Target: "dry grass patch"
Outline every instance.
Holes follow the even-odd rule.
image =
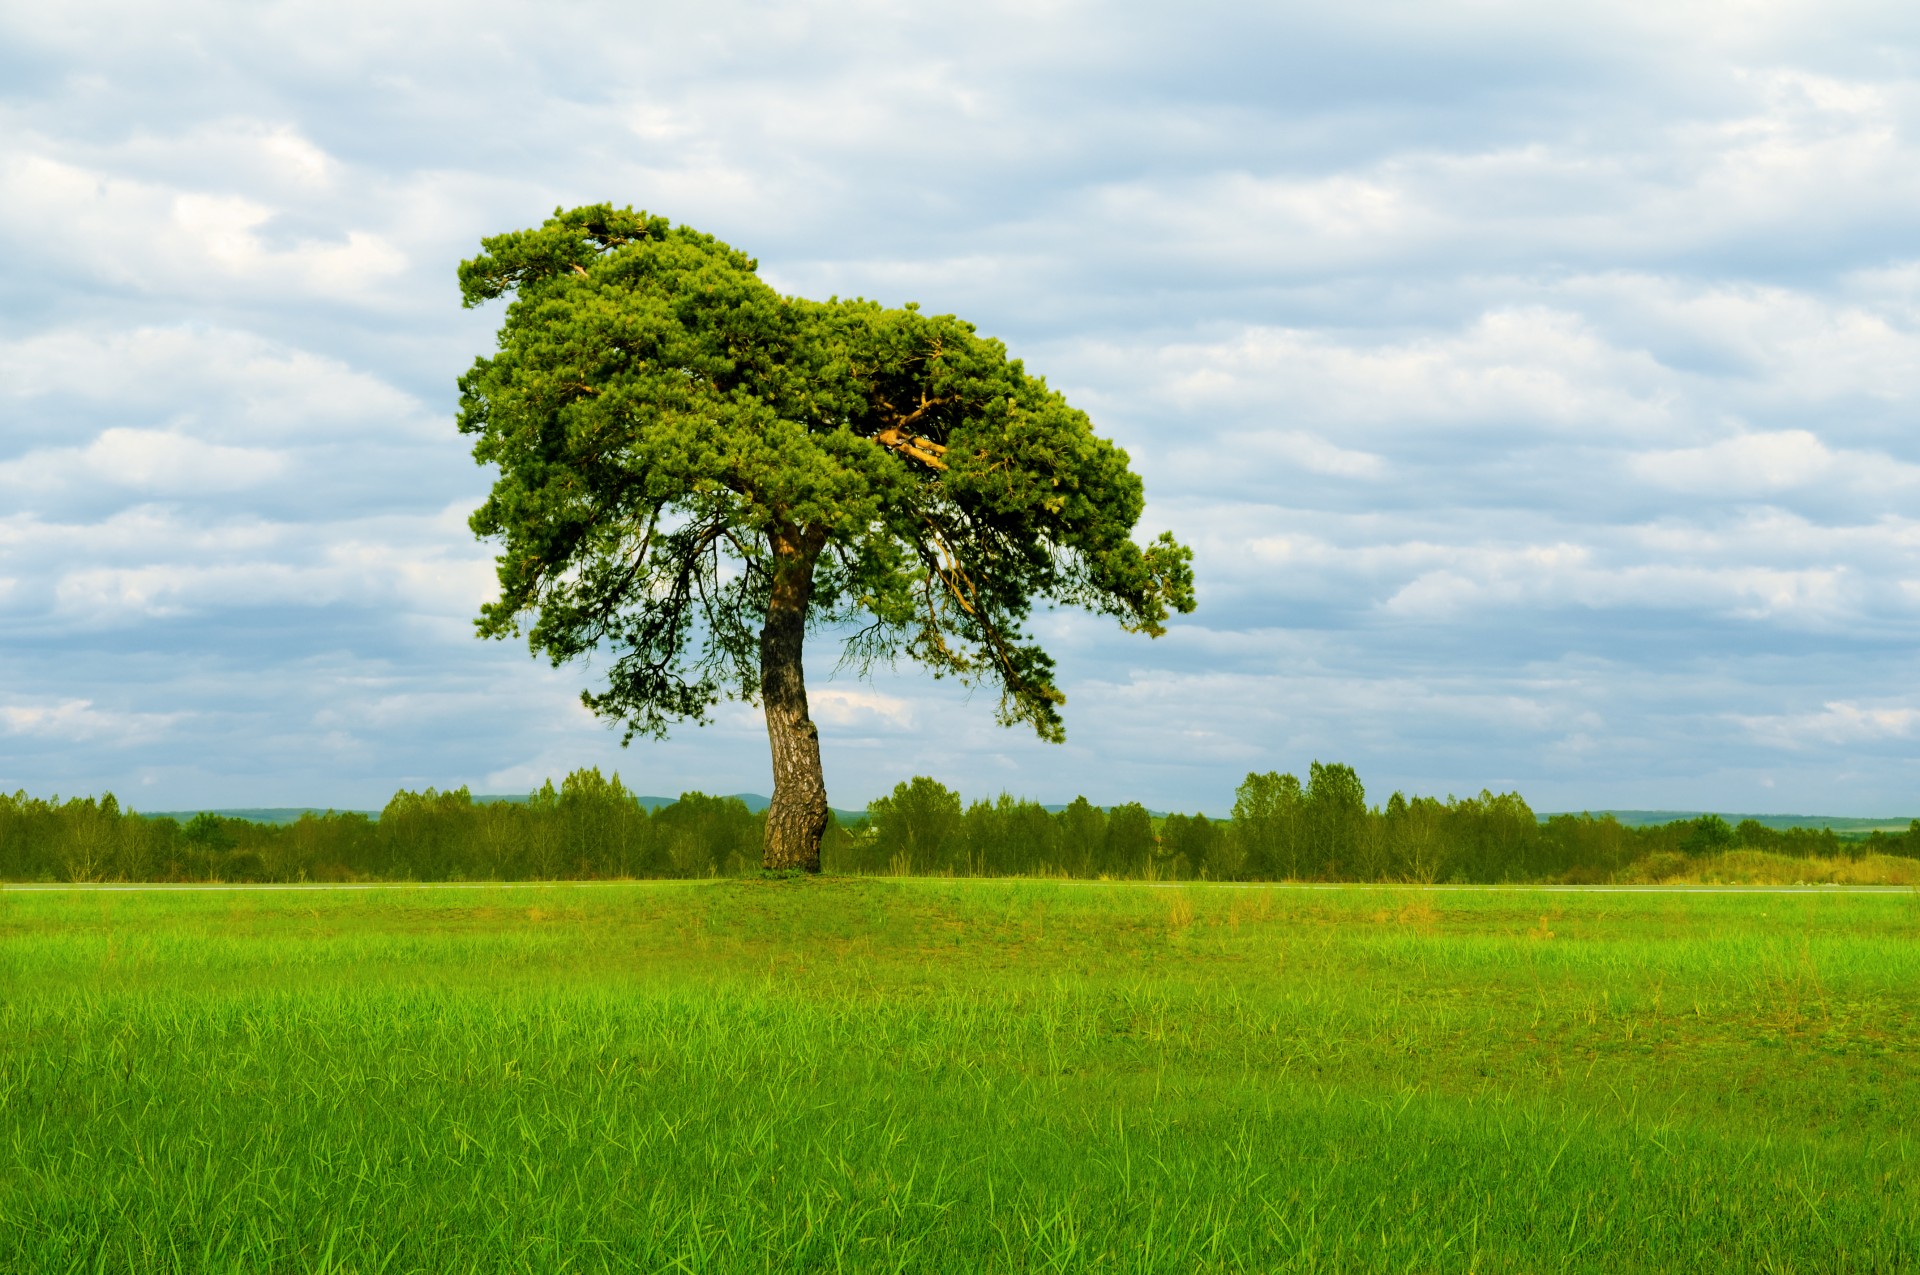
[[[1786,856],[1757,850],[1735,850],[1689,862],[1683,868],[1665,861],[1679,856],[1652,856],[1662,862],[1643,861],[1629,870],[1628,881],[1653,881],[1678,884],[1722,884],[1777,885],[1811,884],[1920,886],[1920,860],[1880,854],[1834,859]]]

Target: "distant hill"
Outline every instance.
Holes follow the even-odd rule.
[[[223,808],[221,809],[166,811],[136,811],[143,817],[155,819],[169,818],[185,823],[201,813],[262,824],[292,824],[304,814],[360,814],[377,819],[378,811],[307,808]]]
[[[1875,818],[1781,814],[1770,815],[1696,811],[1639,810],[1597,810],[1586,812],[1596,817],[1611,815],[1622,824],[1631,827],[1655,826],[1717,813],[1732,825],[1751,819],[1770,829],[1783,830],[1792,828],[1831,829],[1840,837],[1863,837],[1874,831],[1901,833],[1909,828],[1908,818]],[[197,810],[139,812],[148,818],[171,818],[184,822],[201,813],[265,824],[292,824],[304,814],[356,813],[377,819],[379,811],[298,807],[294,808],[229,808]],[[756,814],[766,809],[770,799],[758,793],[729,793]],[[528,798],[522,794],[477,794],[472,799],[477,803],[525,803]],[[637,802],[651,811],[674,803],[678,797],[637,796]],[[837,809],[832,813],[843,825],[866,817],[865,811]],[[1043,807],[1054,814],[1066,808],[1064,804],[1048,804]],[[1165,811],[1148,811],[1153,820],[1165,819]],[[1539,814],[1541,821],[1554,816],[1548,812]]]
[[[742,802],[753,813],[760,813],[768,807],[770,799],[763,795],[751,793],[725,794]],[[528,799],[527,795],[505,794],[476,794],[472,799],[477,803],[505,802],[523,805]],[[636,796],[635,800],[650,811],[676,803],[679,797],[645,796]],[[855,811],[832,808],[837,821],[843,823],[867,817],[864,810]]]
[[[256,823],[277,825],[294,823],[304,814],[361,814],[377,820],[380,812],[376,810],[348,810],[337,808],[294,807],[290,808],[220,808],[137,812],[148,818],[171,818],[183,823],[202,813]],[[529,798],[523,794],[475,794],[472,799],[475,803],[500,803],[524,804]],[[768,798],[759,794],[741,793],[728,795],[742,801],[754,814],[765,810],[770,803]],[[635,800],[650,811],[674,804],[679,797],[637,796]],[[833,813],[838,821],[844,823],[865,818],[865,812],[835,809]]]
[[[1564,812],[1573,814],[1588,813],[1596,817],[1611,816],[1624,825],[1632,827],[1654,826],[1698,818],[1707,814],[1717,814],[1731,824],[1752,820],[1769,829],[1780,830],[1803,828],[1816,830],[1831,829],[1838,835],[1863,837],[1873,831],[1906,832],[1911,821],[1907,818],[1873,818],[1784,814],[1749,814],[1702,811],[1630,810],[1594,810],[1590,812]],[[1543,820],[1554,816],[1542,813],[1539,818]]]
[[[1046,804],[1042,803],[1042,808],[1048,812],[1056,814],[1068,808],[1069,803],[1062,803]],[[1149,809],[1147,813],[1152,820],[1164,820],[1171,812]],[[1095,807],[1105,813],[1110,814],[1117,807],[1109,806]],[[1214,822],[1220,822],[1220,819],[1213,819]],[[1185,814],[1194,812],[1179,812]]]

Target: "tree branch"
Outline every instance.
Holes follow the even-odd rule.
[[[889,449],[912,458],[936,470],[944,470],[949,468],[943,458],[949,448],[924,437],[909,434],[899,427],[890,427],[872,436],[874,441]]]

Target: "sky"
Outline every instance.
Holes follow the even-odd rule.
[[[1068,697],[1064,746],[995,726],[992,695],[898,671],[836,678],[831,634],[814,638],[808,673],[833,805],[854,809],[918,773],[962,791],[1225,813],[1244,774],[1350,763],[1372,797],[1519,790],[1537,811],[1630,808],[1920,815],[1920,236],[1920,8],[1896,3],[1070,3],[547,4],[1,1],[0,26],[0,790],[117,796],[135,809],[302,805],[378,809],[399,786],[516,793],[593,765],[647,794],[768,791],[767,739],[752,704],[630,748],[577,702],[604,665],[551,667],[520,644],[476,639],[471,618],[493,589],[492,552],[465,524],[492,481],[452,425],[455,377],[492,346],[500,308],[461,309],[454,268],[481,240],[583,203],[632,204],[753,253],[773,287],[955,313],[1000,339],[1128,451],[1149,495],[1140,535],[1171,529],[1194,549],[1200,607],[1154,642],[1074,612],[1039,617]]]

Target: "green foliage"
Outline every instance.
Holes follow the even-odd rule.
[[[1684,848],[1689,855],[1711,854],[1728,848],[1736,844],[1736,830],[1718,815],[1707,814],[1692,821],[1685,836]]]
[[[340,894],[0,894],[0,1270],[11,1272],[1040,1272],[1594,1272],[1909,1271],[1920,1263],[1920,1203],[1911,1115],[1920,1103],[1920,955],[1912,896],[1574,896],[1517,891],[1466,894],[1012,883],[745,881]]]
[[[1324,764],[1316,760],[1310,766],[1310,780],[1304,794],[1303,808],[1309,849],[1305,860],[1313,872],[1333,877],[1358,874],[1368,826],[1364,787],[1352,767],[1342,764]]]
[[[722,696],[754,698],[761,678],[759,639],[782,545],[815,555],[813,618],[847,626],[845,654],[859,664],[903,658],[1000,689],[1000,717],[1057,740],[1063,731],[1052,661],[1025,630],[1034,604],[1066,604],[1113,616],[1127,629],[1158,635],[1170,611],[1193,608],[1190,553],[1165,534],[1144,548],[1131,539],[1144,499],[1124,452],[1094,434],[1087,418],[963,320],[863,302],[782,297],[757,278],[754,260],[709,236],[635,211],[602,205],[558,212],[539,228],[492,237],[458,272],[466,305],[509,298],[496,352],[461,377],[460,426],[499,479],[471,522],[476,534],[498,540],[499,600],[483,607],[479,630],[496,638],[519,630],[557,663],[602,647],[611,653],[607,684],[584,700],[634,733],[662,734],[674,719],[701,719]]]
[[[1098,875],[1106,844],[1106,817],[1104,811],[1094,806],[1083,796],[1079,796],[1058,814],[1059,828],[1056,842],[1061,858],[1061,866],[1071,875],[1090,876]]]
[[[1301,876],[1305,833],[1305,796],[1297,778],[1291,774],[1249,773],[1238,789],[1232,815],[1240,869],[1246,876],[1263,879],[1293,879]]]
[[[1060,862],[1055,818],[1038,802],[1016,799],[1003,792],[994,802],[976,802],[967,809],[964,828],[969,869],[986,875],[1007,875],[1045,870],[1045,866]]]
[[[1176,878],[1230,880],[1236,875],[1239,864],[1237,857],[1228,853],[1231,843],[1223,834],[1222,825],[1210,820],[1203,814],[1191,816],[1175,813],[1166,817],[1161,834],[1162,851],[1170,875]]]
[[[758,866],[759,825],[757,820],[737,798],[725,798],[687,792],[674,804],[664,808],[652,819],[665,875],[698,877],[740,873]]]
[[[57,802],[0,794],[0,880],[82,881],[117,880],[279,882],[309,881],[605,878],[635,876],[704,876],[742,873],[757,865],[761,820],[737,799],[689,793],[651,816],[619,780],[589,768],[569,775],[558,790],[549,781],[523,802],[475,802],[466,789],[397,792],[375,822],[359,814],[304,815],[291,825],[261,824],[204,813],[183,824],[123,813],[111,797]]]
[[[1101,858],[1101,870],[1103,874],[1121,878],[1151,876],[1156,860],[1157,845],[1148,811],[1138,803],[1125,803],[1108,812]]]
[[[847,874],[1012,875],[1168,879],[1447,882],[1605,882],[1690,876],[1729,853],[1751,851],[1789,862],[1843,864],[1864,855],[1920,860],[1920,821],[1905,831],[1842,841],[1831,829],[1777,828],[1707,816],[1661,825],[1627,826],[1610,815],[1556,815],[1541,823],[1517,792],[1442,799],[1393,793],[1381,807],[1368,807],[1360,777],[1348,766],[1314,761],[1305,786],[1292,774],[1251,772],[1238,788],[1231,822],[1173,813],[1159,826],[1138,802],[1102,809],[1081,796],[1056,812],[1008,794],[963,806],[961,795],[925,775],[898,785],[849,827],[830,826],[823,852],[827,871]],[[279,826],[201,813],[183,824],[126,813],[112,796],[62,801],[0,794],[0,881],[174,881],[517,880],[736,876],[758,863],[762,820],[737,799],[690,793],[650,814],[618,778],[589,768],[544,785],[523,802],[475,802],[465,789],[396,793],[376,822],[358,814],[309,815]]]
[[[958,865],[965,871],[961,800],[959,794],[930,778],[919,776],[896,785],[890,796],[874,800],[868,808],[873,853],[886,869],[900,874],[950,872]]]

